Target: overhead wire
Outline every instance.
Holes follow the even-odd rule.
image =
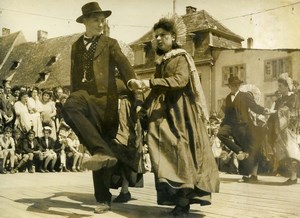
[[[218,21],[223,21],[240,18],[251,16],[259,14],[264,13],[275,10],[300,4],[300,1],[296,2],[280,6],[262,10],[260,11],[249,13],[242,15],[235,16],[217,20]],[[4,8],[0,8],[0,12],[3,11],[9,11],[17,13],[27,14],[28,15],[37,16],[54,19],[60,20],[64,20],[70,22],[70,21],[75,22],[75,20],[73,19],[59,17],[46,15],[42,14],[35,13],[17,10]],[[150,26],[141,25],[117,24],[111,24],[115,27],[117,26],[136,27],[149,28]]]

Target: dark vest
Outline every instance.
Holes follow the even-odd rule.
[[[85,90],[90,94],[96,94],[97,92],[93,67],[93,64],[94,56],[100,36],[97,36],[91,43],[91,44],[88,50],[87,50],[85,45],[80,46],[80,50],[78,51],[79,59],[82,60],[80,66],[80,70],[82,73],[82,86],[81,88]]]

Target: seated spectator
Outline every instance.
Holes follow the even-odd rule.
[[[82,153],[83,157],[82,156],[82,160],[89,158],[91,155],[87,149],[86,146],[85,146],[81,144],[80,144],[79,148],[79,152]],[[81,167],[83,166],[80,166],[82,171],[86,170],[88,170]]]
[[[15,129],[13,133],[13,138],[15,145],[15,163],[17,163],[17,167],[14,169],[19,172],[20,171],[25,171],[26,169],[24,167],[28,161],[29,159],[29,155],[24,153],[23,147],[23,143],[22,134],[20,130],[16,129]]]
[[[0,138],[0,146],[2,151],[3,157],[3,169],[5,169],[6,165],[6,161],[8,157],[9,159],[10,169],[10,173],[13,174],[17,171],[14,170],[15,152],[15,145],[14,141],[12,137],[12,130],[10,127],[6,127],[3,134]]]
[[[48,126],[45,126],[43,129],[44,136],[39,138],[39,141],[42,148],[43,160],[44,158],[43,170],[46,172],[55,172],[54,167],[56,163],[57,159],[57,155],[54,150],[55,142],[55,140],[51,137],[50,137],[52,129]],[[48,166],[50,162],[51,162],[50,168]],[[49,169],[48,171],[48,167]]]
[[[80,172],[82,171],[81,167],[83,156],[83,155],[79,150],[80,143],[77,137],[73,131],[71,131],[68,136],[66,142],[67,140],[67,145],[66,149],[67,157],[71,159],[72,161],[72,166],[71,171],[74,172]]]
[[[61,128],[58,133],[58,138],[56,142],[54,147],[54,151],[55,151],[60,162],[60,165],[59,170],[65,172],[71,172],[67,169],[66,160],[66,156],[65,149],[67,145],[67,130],[62,128]]]
[[[4,159],[3,152],[1,145],[0,147],[0,174],[6,174],[7,172],[4,166],[4,161],[3,163]]]
[[[28,171],[29,173],[33,173],[34,172],[33,168],[33,164],[38,167],[37,171],[42,173],[46,173],[45,172],[43,169],[43,157],[42,148],[35,136],[35,132],[33,130],[29,130],[23,143],[24,148],[24,152],[29,155],[28,166]]]

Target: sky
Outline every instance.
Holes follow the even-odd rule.
[[[246,42],[248,37],[253,37],[253,48],[269,49],[286,48],[300,48],[300,0],[100,0],[99,3],[102,10],[111,10],[112,14],[108,19],[110,30],[110,36],[126,43],[130,43],[136,40],[151,29],[153,25],[162,17],[172,13],[175,5],[175,12],[180,15],[184,15],[186,6],[192,6],[197,8],[197,10],[205,10],[213,17],[230,30],[244,38],[243,47],[247,46]],[[43,30],[48,32],[48,38],[50,38],[84,32],[84,25],[75,22],[76,18],[82,14],[81,7],[92,0],[0,0],[0,28],[9,28],[11,32],[22,31],[27,41],[37,41],[37,30]]]

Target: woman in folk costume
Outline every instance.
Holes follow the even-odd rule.
[[[185,50],[181,49],[178,43],[178,34],[176,26],[180,18],[175,16],[173,19],[162,18],[153,26],[157,47],[156,52],[158,56],[155,77],[150,80],[140,80],[132,81],[133,89],[142,88],[150,88],[151,90],[144,103],[142,108],[137,107],[137,111],[140,115],[146,113],[148,114],[148,127],[147,142],[155,176],[157,196],[157,203],[161,205],[175,205],[175,208],[169,214],[176,216],[181,216],[189,214],[190,204],[194,204],[207,205],[211,204],[211,192],[218,192],[219,188],[218,168],[211,149],[206,127],[202,119],[204,116],[208,121],[208,115],[202,87],[192,58]]]
[[[275,113],[271,115],[267,123],[269,131],[268,137],[270,145],[272,146],[276,158],[279,163],[278,172],[284,175],[289,174],[290,178],[282,184],[286,185],[291,185],[297,183],[297,173],[299,165],[300,157],[300,150],[299,146],[297,142],[297,137],[296,132],[299,125],[299,113],[299,108],[296,107],[296,96],[293,92],[293,82],[286,72],[280,75],[278,79],[278,90],[282,95],[275,102],[274,107]]]

